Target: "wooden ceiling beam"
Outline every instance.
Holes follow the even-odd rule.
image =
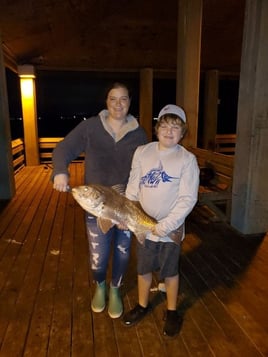
[[[14,55],[7,46],[3,43],[2,42],[2,46],[4,61],[4,66],[8,68],[12,71],[16,73],[18,73],[17,66],[17,61],[15,56]]]

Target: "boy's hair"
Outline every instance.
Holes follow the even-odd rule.
[[[184,136],[187,130],[187,124],[178,116],[174,114],[166,114],[162,116],[161,116],[159,120],[157,122],[155,126],[155,133],[157,134],[159,126],[164,123],[176,125],[179,125],[182,129],[182,135]]]

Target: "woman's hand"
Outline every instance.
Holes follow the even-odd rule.
[[[69,187],[68,182],[69,182],[69,178],[68,175],[64,174],[58,174],[54,176],[53,187],[56,190],[61,192],[65,192],[68,191]]]
[[[129,230],[128,227],[122,224],[118,224],[116,225],[118,229],[123,230]]]

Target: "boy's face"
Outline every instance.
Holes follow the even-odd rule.
[[[164,149],[171,148],[177,145],[178,143],[181,139],[183,135],[182,134],[182,127],[180,124],[180,119],[176,120],[172,119],[171,120],[167,119],[160,122],[157,130],[157,134],[159,142],[160,149]]]

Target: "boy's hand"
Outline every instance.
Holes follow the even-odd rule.
[[[166,231],[161,227],[161,223],[159,223],[152,229],[152,233],[155,235],[159,237],[166,237],[167,235]]]

